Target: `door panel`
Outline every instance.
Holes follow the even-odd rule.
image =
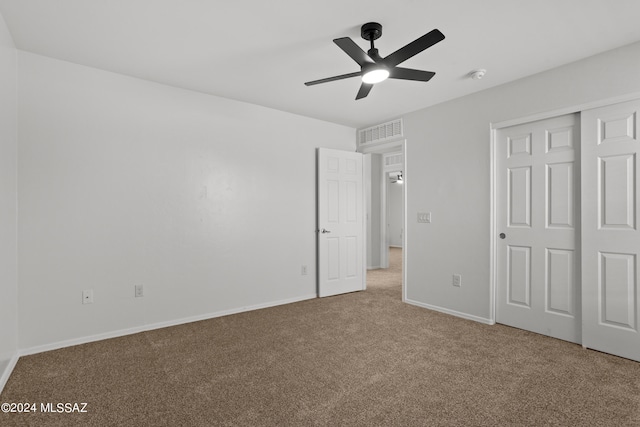
[[[640,251],[640,235],[637,229],[638,195],[639,180],[637,162],[640,142],[637,133],[639,123],[640,101],[633,101],[585,111],[582,114],[583,145],[582,150],[582,253],[583,257],[582,274],[584,327],[583,346],[640,361],[640,337],[638,321],[640,314],[638,287],[638,255]]]
[[[635,154],[623,154],[623,155],[604,157],[599,158],[599,184],[600,190],[598,203],[601,208],[600,227],[603,229],[619,228],[617,229],[635,229],[635,223]]]
[[[365,243],[363,179],[362,154],[350,152],[319,148],[318,153],[318,291],[321,297],[365,289],[365,267],[364,253]]]
[[[600,253],[600,269],[601,273],[600,277],[601,301],[601,323],[632,330],[636,330],[635,313],[636,298],[634,298],[635,286],[635,254],[627,254]]]
[[[509,191],[508,195],[509,217],[509,227],[531,227],[531,167],[528,166],[509,169]]]
[[[498,130],[497,159],[498,189],[497,193],[498,233],[504,233],[504,238],[498,239],[498,280],[496,320],[501,323],[574,342],[580,342],[580,309],[577,282],[579,255],[576,245],[576,229],[579,223],[576,208],[578,201],[578,168],[575,164],[580,131],[575,114]]]
[[[338,238],[330,237],[326,237],[326,264],[327,262],[326,270],[327,274],[326,279],[331,281],[340,279],[340,243]]]
[[[554,249],[547,248],[546,277],[546,289],[547,301],[546,310],[548,311],[570,316],[574,316],[574,300],[573,296],[576,293],[574,275],[575,265],[574,250]]]
[[[547,187],[546,191],[548,196],[547,203],[547,227],[552,228],[564,228],[573,229],[575,216],[574,207],[575,194],[574,185],[574,179],[575,175],[573,162],[568,162],[547,165]]]
[[[530,287],[531,277],[531,247],[519,247],[509,246],[508,251],[508,292],[509,296],[508,301],[509,304],[518,305],[526,307],[530,307],[531,286]]]

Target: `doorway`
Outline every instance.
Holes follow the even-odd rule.
[[[365,156],[365,191],[367,210],[366,218],[367,226],[367,269],[373,271],[383,270],[400,278],[399,282],[402,284],[402,300],[406,301],[406,268],[407,250],[405,230],[406,230],[406,191],[407,173],[405,161],[405,140],[374,147],[368,147],[364,150]]]
[[[383,199],[386,211],[386,237],[387,258],[386,268],[392,267],[401,269],[401,265],[397,265],[398,257],[401,261],[404,231],[404,219],[403,198],[404,200],[403,188],[404,184],[403,171],[400,169],[390,172],[386,172],[386,190],[384,199]]]
[[[402,242],[404,233],[403,220],[403,186],[404,182],[402,169],[387,173],[386,190],[387,231],[388,247],[402,248]]]

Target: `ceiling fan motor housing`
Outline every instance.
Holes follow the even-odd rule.
[[[366,40],[370,41],[375,40],[381,37],[382,33],[382,25],[378,23],[372,22],[364,24],[361,28],[361,37]]]

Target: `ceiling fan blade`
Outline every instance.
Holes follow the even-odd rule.
[[[428,82],[435,74],[435,72],[419,70],[397,67],[391,69],[389,77],[390,78],[419,81]]]
[[[373,86],[373,84],[362,83],[360,88],[356,97],[356,101],[363,98],[367,96],[371,90]]]
[[[337,45],[355,61],[362,67],[365,64],[372,64],[376,62],[364,51],[349,37],[342,37],[344,38],[333,39],[334,43]]]
[[[385,58],[384,57],[384,62],[387,67],[392,68],[426,49],[443,40],[445,37],[437,28],[399,49]]]
[[[309,86],[339,80],[353,77],[360,76],[362,72],[352,72],[354,73],[350,73],[336,76],[317,80],[303,83],[307,86]]]

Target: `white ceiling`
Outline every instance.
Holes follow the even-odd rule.
[[[0,0],[0,10],[19,49],[179,87],[252,103],[354,127],[372,125],[412,111],[494,86],[640,40],[640,0],[634,0],[337,0],[308,1],[297,0]],[[354,101],[360,83],[357,77],[306,88],[303,82],[360,70],[358,65],[331,41],[335,38],[349,36],[366,51],[369,43],[360,38],[360,26],[370,20],[383,24],[383,36],[375,43],[384,57],[436,27],[446,35],[445,40],[403,63],[404,67],[436,71],[436,75],[429,83],[389,80],[375,86],[367,99]],[[487,68],[487,76],[479,81],[468,78],[468,72],[478,68]]]

